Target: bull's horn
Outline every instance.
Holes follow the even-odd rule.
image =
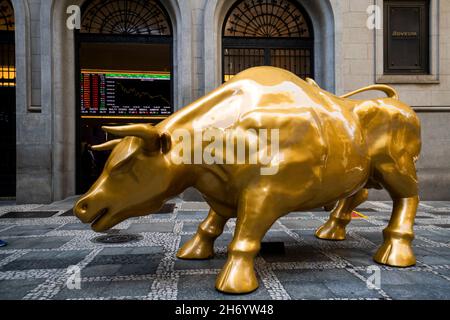
[[[165,135],[160,135],[157,129],[152,126],[148,124],[133,124],[135,125],[119,126],[112,127],[106,126],[102,127],[105,131],[111,134],[121,137],[134,136],[143,139],[144,143],[144,147],[148,152],[153,152],[159,149],[164,152],[164,148],[167,143],[165,143],[166,138]]]
[[[148,124],[133,124],[135,125],[119,126],[103,126],[102,129],[107,132],[116,136],[122,137],[133,136],[141,138],[145,140],[154,139],[159,136],[158,131],[152,126]]]
[[[92,146],[91,149],[95,151],[106,151],[113,150],[121,141],[121,139],[115,139],[117,140],[112,140],[107,142],[100,145]]]

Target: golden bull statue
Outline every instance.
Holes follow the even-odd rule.
[[[345,226],[350,222],[353,209],[366,200],[369,188],[386,188],[393,201],[392,217],[384,233],[384,242],[373,257],[377,263],[399,267],[415,265],[415,258],[411,245],[414,236],[413,226],[419,199],[415,163],[421,150],[421,136],[419,119],[410,107],[399,101],[395,89],[382,85],[372,86],[338,97],[321,89],[310,78],[306,82],[289,72],[273,67],[258,67],[244,71],[211,93],[177,112],[156,126],[141,124],[119,127],[104,127],[106,131],[120,138],[95,147],[94,150],[113,150],[103,172],[91,189],[79,200],[74,209],[76,216],[86,223],[91,223],[94,231],[104,231],[129,218],[156,212],[167,200],[178,195],[189,187],[194,187],[201,192],[211,209],[193,238],[183,245],[177,254],[180,259],[208,259],[214,256],[213,242],[222,234],[226,222],[231,218],[237,218],[234,237],[228,248],[228,260],[218,276],[215,288],[225,293],[247,293],[257,289],[258,283],[254,269],[254,259],[260,250],[261,240],[277,219],[293,211],[306,211],[338,202],[329,219],[316,233],[317,238],[331,240],[345,240]],[[259,147],[253,155],[267,152],[271,157],[264,164],[251,161],[252,152],[248,152],[237,161],[239,151],[235,148],[220,148],[220,141],[211,155],[214,161],[178,161],[194,158],[211,143],[212,139],[196,139],[188,145],[186,133],[193,137],[200,132],[221,132],[227,141],[242,145],[248,150],[255,150],[254,145]],[[389,97],[370,100],[352,100],[347,97],[369,90],[383,91]],[[261,130],[276,131],[275,135],[265,135],[267,141],[263,144],[256,133]],[[262,168],[268,170],[272,174],[263,174]]]

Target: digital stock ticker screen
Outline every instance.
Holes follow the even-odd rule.
[[[170,73],[154,72],[129,72],[109,71],[81,70],[81,117],[97,117],[101,118],[106,117],[138,117],[169,116],[172,112],[172,107],[170,102],[171,92],[171,81]]]

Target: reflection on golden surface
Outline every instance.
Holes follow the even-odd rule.
[[[349,95],[339,97],[323,90],[312,80],[304,81],[290,72],[272,67],[257,67],[240,73],[214,91],[177,112],[156,126],[143,124],[120,127],[106,127],[106,131],[122,139],[93,148],[99,150],[113,150],[100,178],[75,206],[74,212],[84,223],[92,223],[93,230],[104,231],[128,218],[156,212],[164,202],[192,186],[201,192],[212,209],[191,240],[184,244],[178,254],[180,259],[208,259],[214,255],[213,244],[230,218],[237,217],[235,233],[228,251],[228,260],[217,278],[216,289],[229,293],[249,293],[258,287],[254,269],[254,259],[260,249],[261,240],[277,219],[293,211],[301,211],[326,206],[331,209],[333,203],[338,202],[331,214],[329,221],[316,232],[317,237],[329,240],[345,240],[345,227],[350,222],[353,209],[366,200],[369,188],[385,188],[389,193],[394,203],[391,221],[384,231],[384,242],[374,257],[378,263],[406,268],[416,262],[411,246],[414,220],[418,204],[418,185],[415,164],[421,150],[421,136],[419,119],[411,108],[398,100],[395,90],[386,86],[371,86],[358,91],[379,90],[387,93],[389,97],[369,100],[351,100]],[[269,165],[279,166],[276,175],[261,175],[261,164],[227,164],[227,153],[219,154],[217,163],[176,164],[172,162],[173,154],[182,141],[173,138],[180,129],[192,133],[210,129],[232,132],[235,138],[242,137],[249,148],[255,141],[247,130],[279,130],[279,150],[266,150],[273,160]],[[208,145],[204,141],[192,144],[192,154]]]

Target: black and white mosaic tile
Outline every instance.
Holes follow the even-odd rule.
[[[367,217],[353,220],[348,229],[348,239],[342,242],[322,241],[314,237],[314,231],[328,218],[328,214],[319,210],[293,213],[279,220],[263,239],[266,244],[255,262],[260,288],[252,294],[241,296],[221,294],[214,289],[215,279],[226,259],[226,248],[232,238],[235,221],[228,221],[224,234],[216,241],[216,257],[206,261],[185,261],[176,259],[176,252],[195,232],[199,224],[207,216],[208,206],[201,202],[184,202],[178,199],[163,208],[159,214],[128,220],[117,226],[114,232],[141,235],[141,241],[119,244],[100,244],[92,241],[98,235],[79,222],[70,210],[74,199],[46,206],[38,205],[17,206],[10,204],[0,206],[0,238],[9,244],[0,250],[0,299],[140,299],[255,299],[259,300],[320,299],[450,299],[450,202],[427,202],[421,204],[417,218],[414,248],[418,261],[416,267],[399,269],[376,265],[371,258],[382,241],[381,232],[390,217],[391,202],[366,202],[357,210]],[[70,286],[73,266],[80,272],[80,288]],[[379,270],[380,278],[379,286],[368,285],[374,267]],[[50,212],[44,218],[37,213]]]

